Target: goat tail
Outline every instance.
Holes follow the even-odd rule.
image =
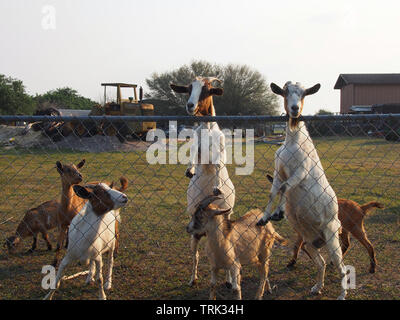
[[[276,232],[274,232],[274,239],[278,241],[281,245],[286,246],[288,243],[288,241],[278,233]]]
[[[121,192],[125,191],[128,187],[128,179],[126,177],[122,176],[120,178],[121,187],[119,189],[120,193]]]
[[[384,208],[384,205],[381,203],[374,201],[372,201],[360,206],[364,213],[365,216],[369,210],[373,208],[377,208],[382,209]]]

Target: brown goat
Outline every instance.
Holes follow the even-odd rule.
[[[19,224],[14,235],[7,238],[5,246],[6,245],[9,253],[13,253],[21,242],[21,239],[28,237],[33,236],[33,243],[31,249],[28,250],[28,253],[32,253],[36,249],[37,243],[37,237],[38,233],[42,234],[43,238],[46,242],[48,250],[52,250],[52,246],[48,238],[48,231],[55,228],[57,226],[58,212],[60,208],[60,202],[53,200],[42,203],[39,207],[29,209],[25,214],[22,220]]]
[[[56,168],[61,177],[62,192],[61,199],[61,204],[58,212],[57,219],[59,234],[57,241],[56,255],[52,266],[57,266],[60,259],[62,245],[66,237],[69,225],[76,214],[81,210],[85,203],[84,199],[77,196],[73,190],[73,185],[78,184],[83,180],[82,176],[78,169],[82,168],[85,163],[85,158],[79,164],[75,165],[72,164],[68,165],[64,165],[59,161],[56,162]]]
[[[342,256],[344,257],[350,246],[350,234],[360,242],[366,249],[370,257],[370,273],[374,273],[377,263],[373,246],[367,237],[363,222],[367,212],[373,208],[377,208],[381,209],[385,207],[383,204],[374,201],[361,205],[353,201],[344,199],[338,199],[338,204],[339,208],[338,217],[342,225],[342,230],[340,234]],[[295,265],[298,255],[300,249],[302,249],[308,254],[304,248],[303,240],[299,235],[294,246],[292,258],[287,267],[291,267]]]

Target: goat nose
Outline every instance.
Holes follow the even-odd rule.
[[[194,106],[194,104],[190,102],[191,103],[187,103],[187,108],[192,109]]]
[[[293,105],[292,108],[293,111],[297,112],[299,110],[299,106],[297,105]]]

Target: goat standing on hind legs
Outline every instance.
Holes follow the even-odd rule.
[[[64,165],[59,161],[56,162],[56,167],[61,179],[62,191],[59,211],[57,217],[58,223],[59,235],[57,240],[56,255],[52,264],[55,268],[57,266],[61,256],[61,249],[68,232],[68,228],[72,220],[82,208],[86,201],[78,197],[73,190],[73,185],[79,184],[83,179],[79,169],[81,169],[85,163],[85,159],[76,165]]]
[[[225,137],[216,122],[202,122],[196,125],[194,132],[194,142],[191,147],[189,164],[185,174],[190,180],[187,192],[187,212],[191,217],[195,213],[197,204],[210,194],[221,195],[221,199],[216,200],[216,204],[223,209],[233,209],[235,201],[235,189],[227,171],[226,162]],[[220,81],[212,77],[209,78],[197,77],[189,86],[180,86],[171,84],[171,88],[174,92],[179,93],[188,94],[189,98],[186,106],[186,110],[189,115],[200,116],[215,116],[216,114],[213,102],[213,95],[220,96],[224,93],[222,88],[212,87],[212,81]],[[189,283],[192,286],[198,278],[197,271],[199,258],[198,247],[200,239],[206,234],[201,234],[191,235],[191,247],[193,258],[193,266],[191,279]],[[212,145],[212,151],[206,150],[202,150],[206,147],[200,143],[205,136],[209,140],[208,147]],[[200,152],[206,151],[211,155],[211,159],[208,158],[206,163],[201,163],[205,155]],[[227,272],[227,286],[231,287],[231,278],[229,272]]]
[[[306,90],[298,83],[287,82],[283,89],[271,82],[271,88],[274,93],[283,97],[285,109],[289,119],[286,129],[286,136],[284,144],[275,152],[275,166],[273,182],[270,197],[263,216],[257,225],[264,225],[270,220],[279,221],[286,214],[289,222],[297,233],[304,239],[307,251],[318,268],[317,283],[311,289],[311,294],[320,294],[324,285],[325,267],[325,261],[320,253],[320,249],[325,246],[328,251],[330,258],[339,271],[342,280],[346,275],[346,270],[343,262],[339,239],[339,232],[341,228],[341,224],[338,218],[338,202],[334,191],[328,181],[316,150],[304,122],[298,121],[303,109],[305,96],[316,93],[320,88],[320,83]],[[277,209],[272,213],[272,203],[279,193],[280,199]],[[343,286],[338,299],[344,299],[348,291]]]

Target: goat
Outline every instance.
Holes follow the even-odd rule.
[[[369,272],[374,274],[377,263],[373,246],[368,239],[364,225],[364,219],[369,211],[374,208],[384,209],[384,205],[378,202],[374,201],[369,202],[363,205],[360,205],[354,201],[345,199],[338,199],[338,217],[341,223],[342,229],[339,236],[341,241],[342,256],[344,257],[350,246],[350,234],[352,234],[366,249],[370,257],[370,267]],[[304,242],[300,235],[298,235],[293,250],[293,256],[287,266],[288,268],[292,267],[296,264],[300,248],[309,255],[307,251],[304,247]],[[273,177],[268,174],[267,177],[270,182],[273,183]]]
[[[196,210],[196,205],[205,197],[212,193],[216,195],[223,194],[223,199],[217,201],[219,206],[233,210],[235,199],[235,189],[227,171],[226,162],[225,137],[216,122],[202,123],[196,125],[194,136],[194,142],[191,147],[190,154],[190,160],[185,174],[190,180],[187,192],[187,212],[191,217]],[[212,87],[212,81],[221,81],[213,77],[205,78],[201,77],[197,77],[189,86],[180,86],[173,84],[170,85],[173,91],[179,93],[186,93],[190,95],[186,106],[186,110],[189,115],[202,116],[215,116],[216,114],[213,102],[213,96],[220,96],[224,93],[222,88]],[[205,235],[196,234],[191,236],[191,246],[193,261],[192,275],[189,284],[191,287],[195,284],[198,278],[197,271],[199,258],[198,247],[200,239]],[[218,146],[213,149],[211,163],[202,164],[198,161],[201,156],[199,152],[202,132],[208,133],[208,138],[213,140],[207,146]],[[230,286],[230,277],[228,272],[227,277],[227,286]]]
[[[271,88],[274,93],[280,95],[284,98],[284,106],[289,119],[286,131],[285,143],[275,152],[275,166],[273,183],[269,200],[263,216],[257,224],[262,225],[271,220],[281,220],[286,213],[289,222],[297,233],[305,240],[308,252],[318,267],[317,282],[311,289],[311,294],[320,294],[324,285],[325,263],[319,249],[325,246],[328,250],[331,259],[339,271],[342,278],[346,276],[346,269],[342,260],[342,253],[340,249],[339,236],[341,225],[338,215],[338,206],[336,194],[328,182],[319,157],[304,122],[299,120],[304,104],[304,97],[316,93],[320,88],[320,83],[306,90],[298,83],[287,82],[283,89],[271,82]],[[274,213],[270,213],[273,201],[278,194],[280,194],[280,200],[277,208]],[[343,285],[338,299],[345,299],[347,291]]]
[[[344,199],[338,199],[339,214],[338,215],[342,225],[342,232],[340,233],[341,247],[343,259],[347,252],[350,246],[350,234],[360,242],[366,249],[370,257],[370,266],[369,273],[375,273],[377,263],[373,245],[371,243],[368,239],[364,226],[363,221],[368,211],[374,208],[384,208],[383,204],[376,202],[370,202],[363,205],[360,205],[353,201]],[[291,260],[288,265],[289,268],[296,264],[298,255],[300,248],[304,250],[304,243],[302,238],[299,235],[293,249],[293,255]]]
[[[242,265],[247,264],[253,264],[257,265],[260,275],[260,282],[258,290],[256,294],[256,299],[261,300],[263,296],[265,285],[267,286],[267,291],[271,293],[271,287],[268,279],[269,259],[272,247],[275,239],[281,242],[286,242],[274,229],[271,223],[267,223],[265,227],[256,226],[256,222],[262,217],[263,213],[260,209],[252,209],[242,217],[235,221],[231,221],[226,214],[230,209],[222,209],[212,203],[222,198],[215,196],[208,196],[196,206],[196,210],[192,218],[187,227],[187,232],[193,234],[200,234],[207,233],[207,254],[209,258],[211,266],[211,282],[210,299],[214,300],[216,297],[216,290],[217,274],[220,269],[230,270],[232,278],[233,289],[236,293],[236,299],[242,299],[241,293],[240,274]]]
[[[59,233],[57,241],[56,253],[55,258],[52,264],[55,268],[57,266],[60,259],[62,245],[66,237],[70,223],[75,216],[82,208],[85,204],[85,200],[76,195],[73,190],[73,185],[79,184],[83,179],[79,169],[82,168],[85,163],[85,159],[84,159],[76,165],[71,164],[69,165],[63,164],[59,161],[56,162],[56,166],[57,170],[60,175],[62,188],[61,203],[57,217]]]
[[[114,189],[104,183],[100,183],[95,185],[87,186],[74,185],[73,190],[77,196],[88,201],[77,215],[72,220],[70,226],[68,235],[69,243],[65,257],[61,261],[56,278],[56,288],[51,290],[44,299],[52,299],[56,289],[59,287],[63,272],[68,265],[79,260],[83,265],[87,265],[91,262],[95,262],[95,268],[96,276],[99,282],[99,299],[106,300],[104,289],[111,290],[112,282],[113,254],[116,239],[115,234],[115,222],[117,218],[117,210],[125,205],[128,200],[127,196],[121,192]],[[103,280],[102,269],[103,265],[102,254],[107,253],[109,257],[107,279],[103,289]]]
[[[115,209],[117,210],[114,210],[116,218],[115,223],[115,246],[113,254],[113,258],[115,259],[117,255],[119,248],[119,225],[121,221],[120,214],[119,215],[120,209]],[[114,181],[110,184],[110,188],[114,189],[120,192],[124,192],[127,189],[128,185],[128,181],[124,176],[120,177],[120,181],[121,187],[117,189],[114,185]],[[94,261],[92,261],[89,268],[88,275],[86,279],[86,284],[88,284],[92,282],[94,282],[95,269],[95,265]],[[90,183],[86,185],[84,186],[90,186],[97,183]]]
[[[52,200],[53,201],[48,201],[41,204],[37,207],[29,209],[25,214],[22,220],[19,224],[14,235],[7,238],[5,246],[6,245],[9,253],[13,253],[21,242],[21,239],[28,237],[33,236],[33,241],[31,249],[28,250],[28,253],[32,253],[37,247],[37,237],[39,232],[46,242],[48,250],[52,250],[52,246],[48,237],[48,231],[55,228],[57,225],[57,217],[60,204],[58,201]]]

